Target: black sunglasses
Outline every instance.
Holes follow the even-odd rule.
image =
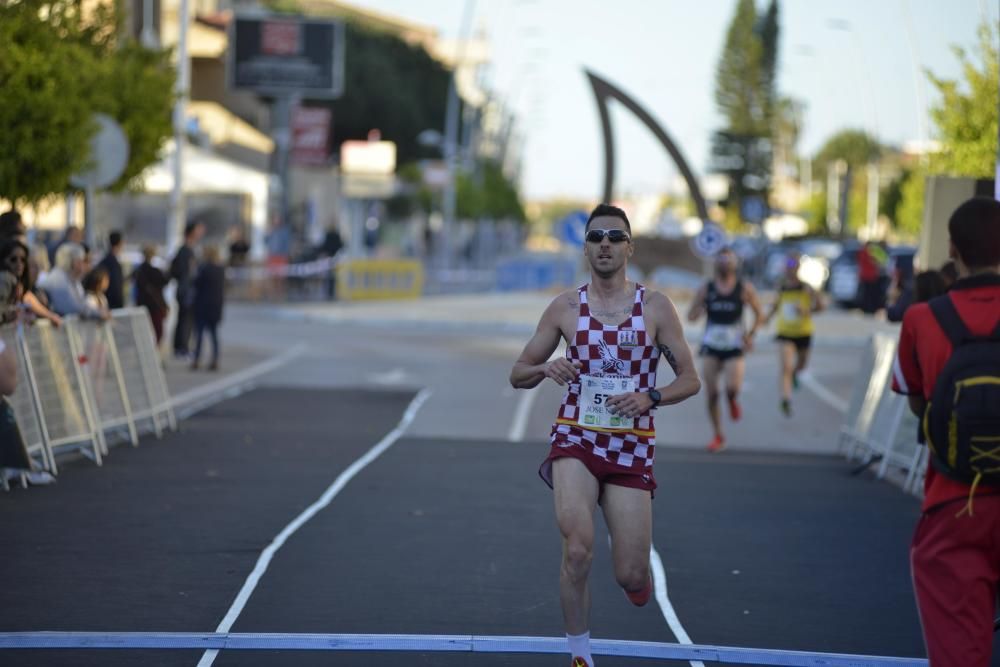
[[[601,243],[606,235],[610,243],[615,244],[630,241],[630,236],[625,230],[613,229],[608,230],[595,228],[588,231],[586,235],[586,241],[592,243]]]

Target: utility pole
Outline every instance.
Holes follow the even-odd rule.
[[[186,139],[186,102],[189,94],[190,82],[190,63],[187,40],[189,24],[189,0],[180,0],[178,15],[178,26],[176,99],[173,111],[174,142],[173,185],[170,200],[170,208],[167,220],[166,239],[168,256],[172,256],[181,243],[181,233],[186,221],[186,205],[183,188],[183,156]]]
[[[443,151],[447,175],[443,193],[442,213],[443,217],[443,260],[444,268],[451,268],[452,263],[454,226],[457,203],[456,198],[456,161],[458,149],[459,117],[459,99],[456,80],[458,71],[464,60],[465,43],[468,38],[469,28],[475,5],[475,0],[466,0],[463,15],[462,26],[456,47],[456,61],[450,78],[446,111]]]

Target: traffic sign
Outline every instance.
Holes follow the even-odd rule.
[[[701,232],[692,238],[691,245],[695,253],[704,259],[709,259],[713,257],[727,245],[728,241],[726,233],[722,227],[715,223],[710,221],[704,221]]]
[[[555,232],[558,238],[569,245],[579,247],[583,247],[585,240],[585,231],[588,214],[580,210],[572,212],[555,224]]]
[[[99,130],[90,138],[90,166],[86,171],[75,173],[69,177],[70,184],[81,189],[106,187],[118,180],[127,165],[129,156],[129,143],[120,125],[104,113],[97,113],[93,116]]]
[[[766,203],[762,197],[758,196],[749,196],[742,199],[740,209],[741,216],[744,221],[753,224],[759,224],[763,222],[767,216],[768,212],[768,208]]]

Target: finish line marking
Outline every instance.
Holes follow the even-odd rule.
[[[565,638],[544,637],[455,635],[235,633],[179,633],[95,632],[1,632],[0,649],[152,649],[255,650],[387,651],[554,654],[567,652]],[[592,641],[591,648],[594,655],[761,665],[789,667],[928,667],[926,659],[807,652],[700,645],[597,639]]]

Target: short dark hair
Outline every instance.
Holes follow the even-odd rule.
[[[109,241],[110,247],[115,247],[119,245],[123,241],[123,236],[121,232],[116,230],[111,232],[108,237]]]
[[[184,231],[184,238],[186,239],[191,236],[194,231],[198,226],[202,224],[201,220],[193,220],[188,222],[185,226]]]
[[[616,217],[622,220],[626,226],[626,230],[631,236],[631,229],[629,221],[626,214],[621,208],[605,203],[601,203],[592,210],[585,226],[585,230],[589,230],[590,223],[597,217]]]
[[[0,237],[16,236],[22,234],[22,215],[16,210],[12,209],[0,214]]]
[[[1000,264],[1000,202],[990,197],[973,197],[959,206],[950,217],[948,225],[950,239],[964,264],[971,268],[981,268],[992,267]]]

